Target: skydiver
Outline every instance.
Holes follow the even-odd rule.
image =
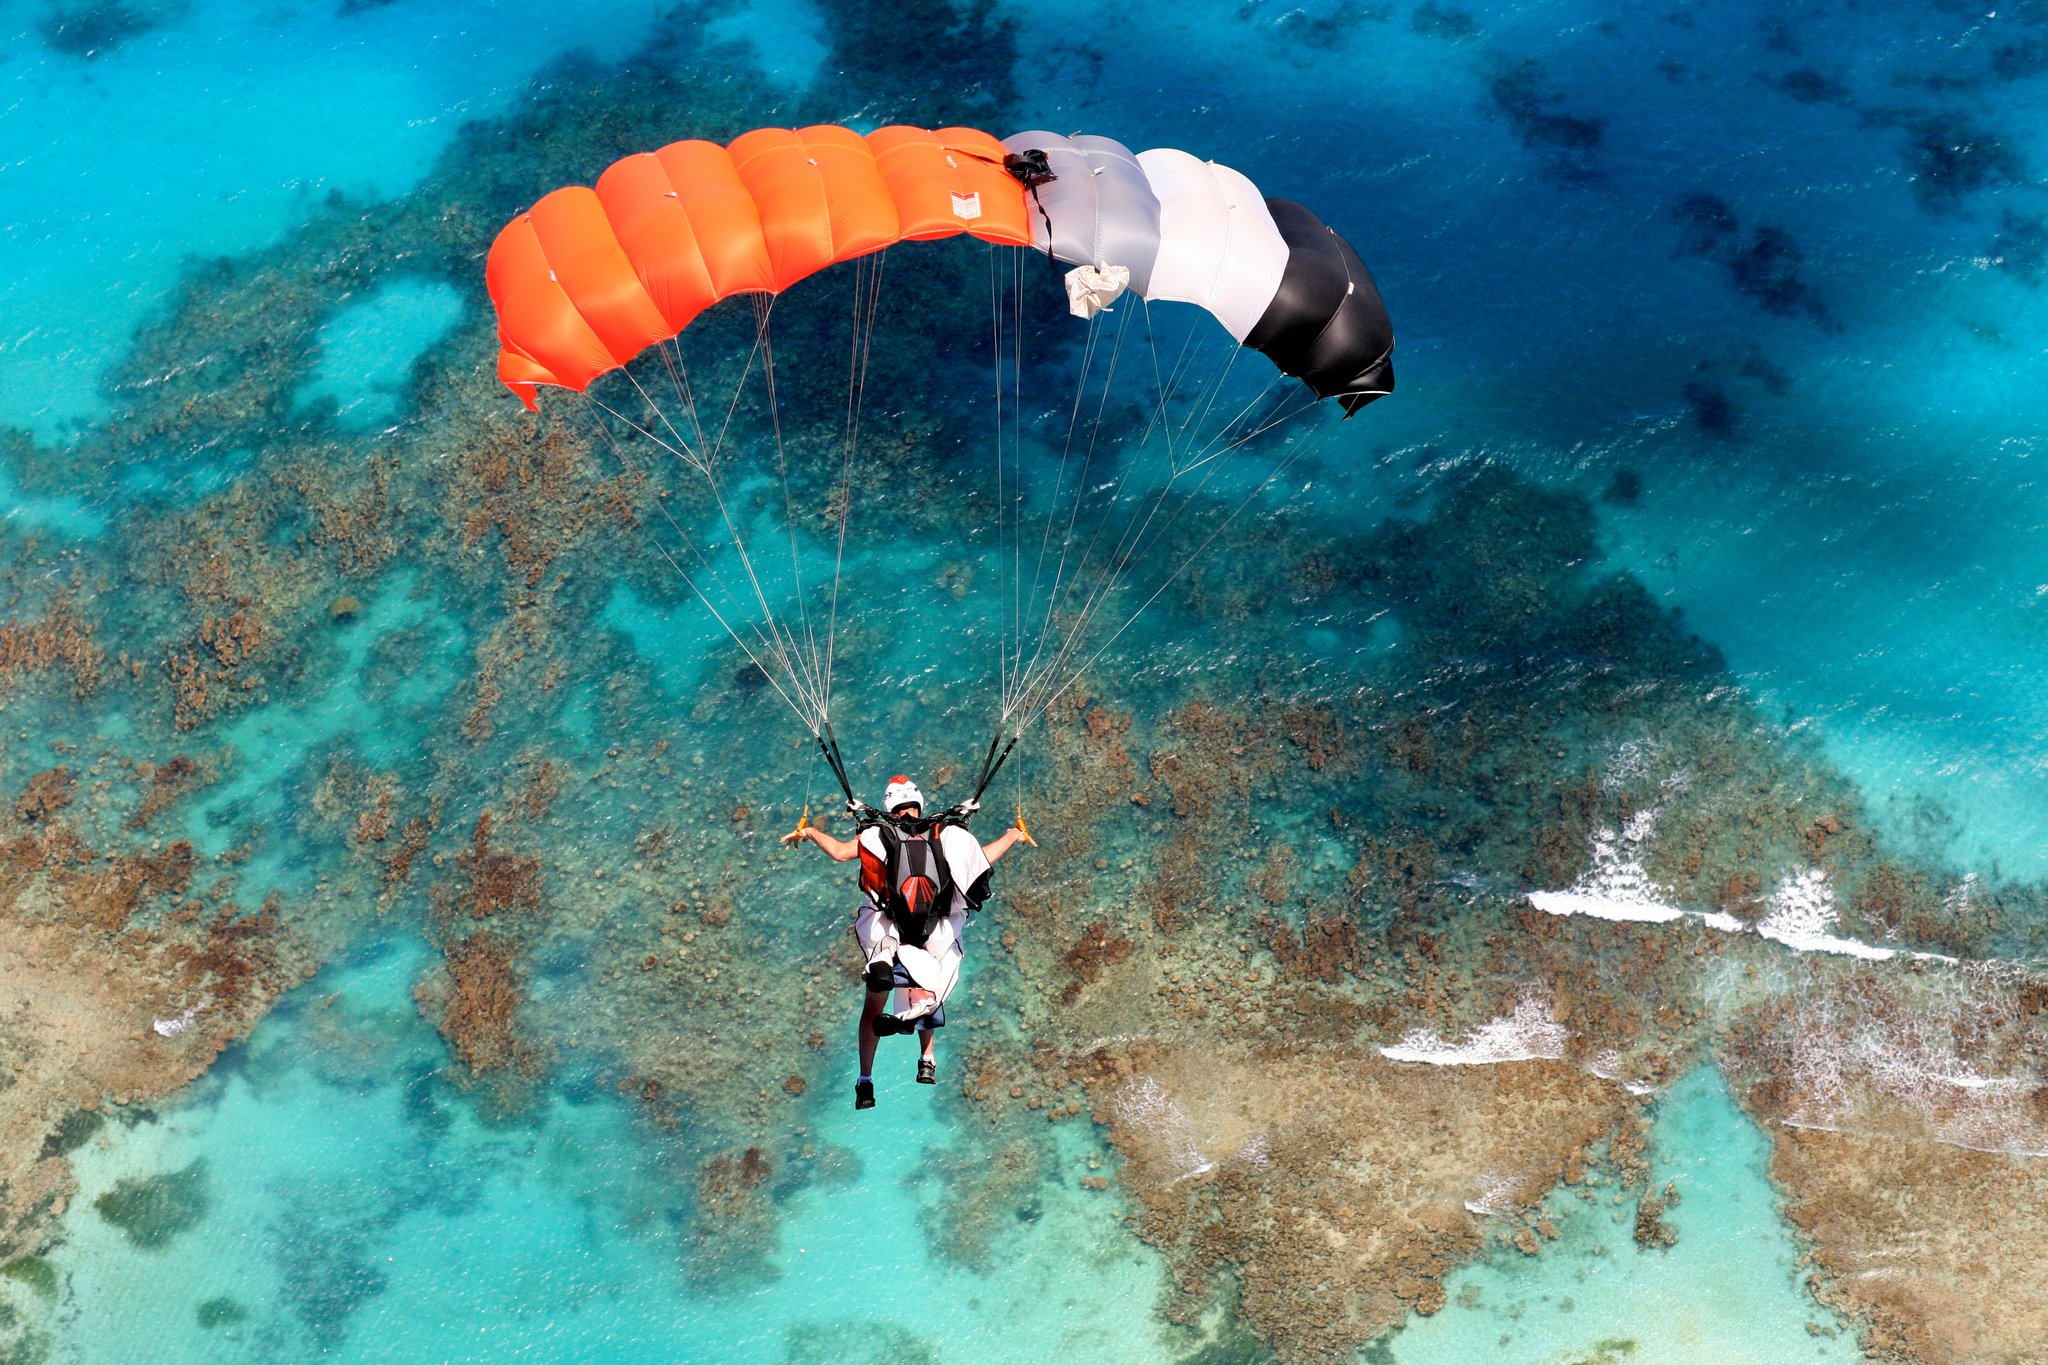
[[[966,919],[988,896],[992,865],[1019,842],[1037,847],[1022,820],[984,846],[957,820],[922,818],[922,792],[907,776],[897,775],[885,788],[884,807],[889,819],[863,825],[854,840],[840,840],[805,822],[780,841],[787,847],[808,839],[836,861],[861,860],[859,886],[864,898],[854,913],[854,933],[865,960],[865,997],[858,1030],[859,1070],[855,1086],[856,1110],[874,1107],[873,1062],[878,1036],[918,1033],[921,1045],[916,1077],[921,1084],[935,1084],[934,1031],[944,1025],[944,1002],[958,978]],[[903,989],[906,1004],[898,1015],[886,1012],[891,990]]]

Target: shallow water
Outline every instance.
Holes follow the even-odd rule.
[[[387,941],[310,983],[303,998],[174,1109],[82,1157],[82,1208],[123,1178],[203,1167],[207,1213],[180,1245],[207,1247],[196,1257],[136,1246],[94,1214],[81,1217],[66,1255],[73,1327],[63,1353],[74,1360],[272,1359],[308,1340],[338,1360],[461,1359],[538,1349],[557,1360],[650,1359],[784,1360],[795,1349],[829,1360],[906,1335],[933,1343],[945,1359],[1042,1359],[1075,1350],[1113,1349],[1143,1360],[1161,1351],[1146,1314],[1126,1311],[1157,1294],[1161,1268],[1120,1232],[1110,1200],[1063,1185],[1037,1195],[996,1276],[979,1276],[934,1260],[920,1236],[931,1184],[915,1178],[928,1148],[946,1142],[945,1093],[911,1084],[907,1050],[881,1071],[880,1107],[872,1117],[821,1104],[802,1128],[809,1157],[783,1204],[783,1247],[763,1284],[735,1294],[684,1291],[667,1244],[677,1215],[673,1141],[652,1130],[568,1053],[562,1096],[517,1124],[490,1128],[437,1078],[440,1039],[412,1007],[411,981],[426,964],[419,945]],[[201,1324],[198,1304],[231,1298],[248,1316],[224,1328]]]
[[[403,266],[322,299],[305,345],[279,368],[274,423],[173,430],[110,456],[86,437],[174,373],[108,378],[213,257],[249,258],[427,185],[464,122],[520,116],[577,81],[552,64],[574,48],[629,67],[667,6],[206,5],[14,8],[0,74],[1,414],[39,445],[0,464],[8,572],[100,600],[132,544],[290,453],[352,472],[400,450],[434,474],[374,567],[280,588],[304,627],[243,704],[169,735],[152,694],[35,698],[0,766],[11,785],[75,752],[151,739],[201,754],[217,772],[171,819],[204,858],[233,857],[245,906],[279,893],[336,956],[189,1091],[77,1153],[81,1192],[64,1221],[55,1359],[430,1359],[535,1354],[551,1359],[1170,1359],[1198,1338],[1157,1318],[1168,1261],[1126,1230],[1127,1195],[1079,1183],[1117,1160],[1086,1118],[1062,1126],[972,1266],[931,1246],[947,1150],[982,1151],[956,1086],[915,1087],[886,1050],[880,1111],[847,1113],[841,1046],[853,999],[832,981],[830,1046],[762,1045],[809,1084],[775,1111],[774,1233],[727,1278],[704,1274],[699,1168],[736,1130],[685,1105],[672,1132],[623,1091],[655,1047],[686,1056],[704,1019],[612,1000],[675,888],[651,872],[600,929],[596,878],[621,884],[654,810],[684,829],[708,819],[748,858],[831,782],[717,626],[645,555],[573,564],[558,594],[584,634],[560,677],[525,679],[514,618],[531,588],[488,547],[453,569],[415,550],[449,531],[462,452],[404,444],[457,395],[433,362],[485,363],[480,260]],[[1019,59],[1008,72],[945,55],[905,23],[847,73],[828,45],[844,9],[758,0],[676,19],[687,44],[730,43],[727,82],[798,117],[874,123],[999,102],[1004,126],[1089,129],[1214,156],[1342,226],[1374,268],[1401,332],[1399,393],[1320,438],[1289,481],[1251,496],[1275,557],[1227,566],[1251,581],[1291,570],[1289,533],[1333,540],[1430,507],[1481,463],[1589,500],[1602,571],[1627,572],[1725,657],[1734,680],[1854,785],[1891,846],[1935,876],[2010,884],[2048,873],[2048,691],[2040,671],[2048,501],[2032,472],[2048,379],[2039,167],[2048,150],[2043,74],[2000,53],[2038,31],[2037,15],[1898,5],[1780,12],[1737,2],[1626,12],[1576,4],[1150,7],[1102,33],[1098,11],[1060,1],[1008,9]],[[1763,1168],[1764,1139],[1705,1069],[1655,1101],[1652,1185],[1679,1187],[1675,1248],[1637,1251],[1630,1207],[1552,1194],[1560,1239],[1531,1260],[1503,1245],[1448,1280],[1450,1306],[1376,1346],[1398,1361],[1854,1359],[1854,1335],[1803,1292]],[[414,889],[374,908],[374,869],[349,848],[346,780],[383,773],[445,821],[436,866],[547,760],[572,768],[557,830],[525,837],[576,912],[537,936],[530,993],[547,1079],[509,1118],[453,1078],[447,1046],[415,1001],[446,906]],[[881,515],[857,526],[836,720],[857,779],[973,761],[992,675],[987,529],[904,544]],[[1123,707],[1172,706],[1210,684],[1346,696],[1411,650],[1393,619],[1207,616],[1171,598],[1122,641],[1103,672]],[[844,945],[830,870],[782,863],[783,884],[743,888],[767,990]],[[137,1247],[93,1208],[118,1181],[196,1169],[205,1214],[158,1249]],[[1254,834],[1298,841],[1305,876],[1340,883],[1353,855],[1316,804],[1270,795]],[[1015,1030],[976,999],[1012,1001],[1014,966],[973,959],[944,1055]],[[521,171],[525,201],[628,150],[601,121]],[[1136,811],[1095,850],[1105,868],[1152,855],[1165,817]],[[763,450],[733,497],[761,544],[780,528]],[[1005,778],[1035,810],[1064,793],[1029,753]],[[486,659],[514,698],[472,729]],[[734,1073],[731,1095],[780,1095],[781,1074]],[[834,564],[822,534],[800,551],[813,586]],[[1520,867],[1471,867],[1475,885],[1519,878]],[[279,549],[318,542],[318,528],[289,524]],[[53,476],[74,446],[102,463]],[[1025,456],[1042,489],[1048,446]]]
[[[1637,1205],[1604,1185],[1554,1194],[1544,1209],[1559,1234],[1533,1259],[1512,1252],[1452,1276],[1445,1285],[1452,1305],[1434,1317],[1416,1322],[1392,1340],[1390,1357],[1401,1365],[1424,1365],[1481,1359],[1520,1362],[1583,1360],[1853,1361],[1863,1358],[1859,1346],[1799,1288],[1796,1245],[1781,1220],[1764,1168],[1766,1143],[1734,1105],[1718,1076],[1706,1071],[1691,1074],[1654,1102],[1650,1185],[1662,1195],[1669,1187],[1680,1196],[1663,1221],[1678,1234],[1673,1247],[1639,1249],[1634,1238]]]

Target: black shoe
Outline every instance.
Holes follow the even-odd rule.
[[[931,1085],[936,1084],[936,1072],[934,1060],[930,1058],[920,1058],[917,1066],[916,1079],[917,1083]]]
[[[879,1037],[887,1037],[902,1034],[906,1035],[913,1031],[913,1025],[908,1025],[892,1014],[884,1013],[875,1017],[872,1023],[872,1030]]]
[[[876,961],[868,964],[864,976],[865,988],[871,992],[891,989],[894,981],[894,967],[891,961]]]
[[[873,1080],[857,1080],[855,1088],[855,1110],[863,1110],[875,1107],[875,1094]]]

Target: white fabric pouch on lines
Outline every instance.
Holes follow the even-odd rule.
[[[1110,305],[1129,288],[1131,270],[1122,266],[1080,266],[1068,272],[1064,278],[1072,316],[1086,319],[1108,310]]]

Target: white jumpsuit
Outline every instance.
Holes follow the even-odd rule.
[[[938,831],[938,842],[953,884],[952,901],[947,918],[935,924],[922,947],[901,944],[896,925],[871,898],[863,900],[854,913],[854,932],[866,964],[893,959],[903,977],[935,998],[925,1009],[910,1017],[936,1014],[957,982],[964,953],[964,933],[969,907],[966,894],[990,869],[979,841],[964,827],[949,825]],[[871,826],[859,834],[861,851],[887,865],[886,847],[878,828]],[[905,1014],[907,992],[899,989],[894,1005],[899,1018]]]

